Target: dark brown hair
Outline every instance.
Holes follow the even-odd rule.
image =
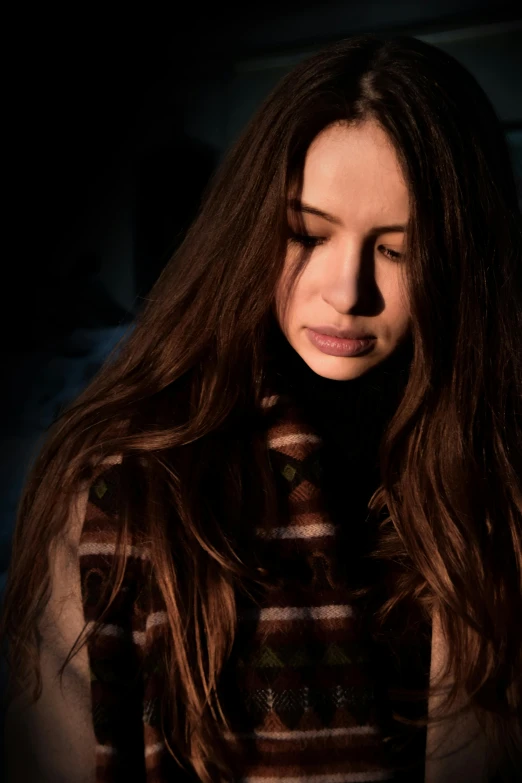
[[[215,174],[194,223],[149,295],[134,327],[89,386],[54,425],[28,479],[19,508],[5,598],[2,632],[8,638],[11,669],[21,677],[31,666],[39,681],[36,623],[49,596],[47,553],[66,523],[72,496],[104,458],[120,453],[140,476],[141,498],[122,515],[122,562],[131,528],[150,541],[153,565],[168,613],[170,631],[166,644],[166,707],[173,715],[172,749],[206,782],[227,771],[220,752],[216,683],[232,646],[236,625],[234,588],[252,578],[252,567],[232,545],[247,508],[249,525],[275,509],[271,476],[261,441],[243,436],[260,405],[266,347],[276,285],[282,270],[288,239],[286,203],[290,183],[299,177],[309,144],[330,122],[378,120],[396,149],[411,196],[406,271],[410,295],[414,354],[406,390],[380,444],[381,487],[371,502],[374,511],[385,509],[380,555],[400,565],[382,618],[401,602],[415,600],[431,612],[437,606],[449,647],[453,699],[460,690],[468,695],[496,752],[499,775],[514,769],[520,733],[522,650],[522,473],[521,436],[522,234],[515,185],[504,135],[492,106],[472,76],[450,56],[414,38],[366,35],[337,42],[297,66],[269,95]],[[167,511],[174,503],[178,525]]]

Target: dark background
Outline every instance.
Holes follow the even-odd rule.
[[[13,32],[11,68],[8,81],[7,128],[13,137],[6,147],[10,217],[5,232],[14,238],[2,262],[4,326],[3,330],[4,399],[0,411],[1,454],[0,475],[0,575],[6,571],[16,504],[24,474],[38,442],[60,407],[85,385],[116,340],[121,336],[195,214],[202,189],[223,154],[267,92],[293,64],[322,45],[352,33],[381,31],[417,35],[453,54],[474,73],[490,97],[508,133],[515,156],[522,146],[522,11],[517,16],[516,3],[447,0],[443,2],[326,2],[292,3],[281,0],[244,8],[176,6],[169,16],[135,11],[120,17],[82,13],[33,16]]]
[[[493,102],[521,166],[522,132],[522,13],[518,3],[465,0],[410,2],[290,2],[283,0],[244,7],[176,5],[168,15],[137,9],[120,16],[78,10],[28,15],[6,35],[12,48],[4,105],[9,142],[5,145],[8,175],[6,237],[13,237],[2,261],[3,297],[3,400],[0,409],[0,591],[3,585],[17,500],[29,461],[57,411],[85,385],[116,341],[132,323],[133,316],[193,218],[204,186],[220,159],[268,91],[300,59],[329,42],[354,33],[379,31],[417,35],[453,54],[475,74]]]
[[[3,107],[8,140],[4,145],[8,205],[2,266],[4,383],[0,419],[2,443],[0,469],[0,592],[4,584],[17,501],[29,462],[59,408],[83,388],[117,340],[132,323],[133,316],[195,214],[203,185],[267,91],[300,59],[329,42],[354,33],[382,31],[417,35],[453,54],[474,73],[490,97],[509,137],[519,178],[522,173],[522,11],[519,3],[463,0],[424,0],[420,2],[288,2],[282,0],[232,8],[222,4],[209,8],[191,2],[171,6],[169,15],[138,8],[118,14],[74,5],[60,12],[19,9],[20,18],[3,29],[9,53]]]

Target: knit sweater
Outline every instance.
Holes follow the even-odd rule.
[[[235,760],[236,781],[300,781],[312,783],[385,780],[424,753],[424,734],[417,732],[402,755],[385,737],[394,731],[389,684],[404,684],[404,668],[413,686],[425,685],[430,654],[402,655],[399,668],[370,639],[365,615],[350,599],[350,588],[359,584],[366,569],[357,568],[372,545],[372,535],[357,535],[366,528],[365,507],[378,479],[374,445],[390,411],[384,411],[366,430],[365,444],[357,443],[359,426],[372,404],[375,376],[362,383],[338,384],[314,377],[302,365],[290,366],[285,356],[276,386],[264,399],[270,460],[285,513],[263,530],[255,530],[255,539],[263,546],[274,589],[267,592],[258,608],[238,599],[238,634],[219,687],[234,732],[227,738]],[[167,625],[164,607],[146,549],[131,546],[123,584],[99,632],[66,668],[64,690],[59,690],[55,676],[83,624],[97,619],[100,586],[113,564],[120,509],[120,480],[125,463],[107,465],[71,512],[71,523],[52,563],[53,594],[42,623],[43,648],[41,660],[44,690],[40,702],[28,708],[23,697],[10,709],[7,734],[14,768],[8,783],[30,780],[40,783],[153,782],[197,780],[181,771],[164,746],[159,724],[159,699],[163,685],[158,655]],[[453,757],[428,765],[426,783],[443,783],[468,773],[480,781],[482,742],[462,748],[476,732],[476,724],[466,717],[451,724],[445,734],[431,730],[430,750],[457,750]],[[435,624],[430,666],[432,675],[447,655],[439,626]],[[421,764],[398,774],[400,781],[423,781]]]
[[[349,592],[368,537],[359,534],[366,521],[360,513],[377,478],[375,471],[357,471],[364,481],[362,488],[344,479],[341,505],[338,493],[329,492],[330,508],[338,507],[335,520],[324,499],[325,466],[344,456],[330,437],[327,449],[324,439],[308,422],[307,405],[297,390],[297,379],[306,380],[301,372],[278,375],[280,392],[263,398],[269,455],[284,511],[280,520],[254,532],[263,542],[264,565],[270,570],[272,586],[258,606],[238,595],[238,630],[232,654],[222,675],[220,693],[233,729],[228,738],[238,780],[253,783],[273,781],[313,781],[319,783],[390,780],[393,776],[393,757],[384,740],[385,728],[389,728],[390,706],[386,699],[386,688],[375,669],[377,654]],[[163,783],[181,774],[169,755],[160,733],[159,708],[162,682],[156,667],[167,615],[157,586],[144,590],[150,576],[147,552],[133,547],[121,592],[96,637],[89,642],[97,773],[97,781],[138,779]],[[85,620],[96,621],[100,586],[113,557],[118,520],[118,478],[122,465],[113,465],[91,487],[79,552]],[[324,411],[320,390],[305,382],[309,401]],[[429,659],[425,659],[425,679],[429,670]],[[354,455],[365,450],[352,447]],[[331,418],[331,406],[324,419]]]

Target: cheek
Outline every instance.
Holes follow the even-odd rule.
[[[385,304],[387,312],[395,318],[398,324],[402,324],[408,321],[410,316],[409,297],[407,283],[401,269],[396,269],[392,274],[390,270],[387,279],[383,280],[383,287],[385,291]]]

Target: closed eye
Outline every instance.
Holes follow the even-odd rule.
[[[324,243],[325,239],[324,237],[315,236],[304,234],[291,233],[290,236],[289,241],[293,243],[298,244],[308,249],[311,249],[319,245]],[[402,258],[402,254],[380,244],[377,249],[387,258],[393,261],[397,261]]]
[[[289,241],[293,243],[298,244],[306,248],[312,248],[324,242],[324,238],[305,234],[298,234],[292,232],[289,237]]]
[[[384,255],[391,260],[397,261],[402,258],[402,254],[385,247],[383,245],[379,245],[378,250]]]

